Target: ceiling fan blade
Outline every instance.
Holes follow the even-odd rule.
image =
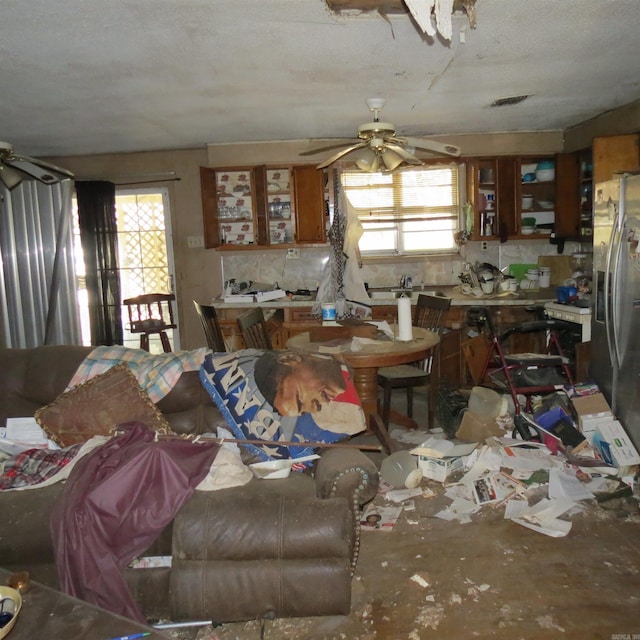
[[[403,141],[406,145],[444,155],[457,157],[461,155],[461,149],[454,145],[439,142],[432,140],[423,140],[418,138],[407,137],[403,138],[398,138],[398,141]]]
[[[359,139],[346,139],[342,144],[336,144],[315,149],[299,153],[298,155],[302,156],[315,155],[315,154],[336,149],[359,142]]]
[[[402,160],[408,163],[416,165],[421,165],[424,163],[416,157],[401,146],[396,144],[391,143],[387,143],[386,148],[394,152],[400,156]]]
[[[318,169],[326,168],[344,156],[350,153],[355,150],[369,145],[369,141],[362,141],[359,143],[351,146],[344,149],[317,166]]]
[[[46,162],[23,156],[13,156],[5,162],[15,168],[33,177],[46,184],[56,183],[65,178],[72,178],[75,176],[69,171]]]

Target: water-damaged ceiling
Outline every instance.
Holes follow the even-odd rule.
[[[2,0],[0,16],[0,102],[1,106],[0,139],[10,141],[19,153],[50,156],[203,147],[206,143],[353,137],[359,124],[370,119],[365,99],[376,96],[387,98],[382,118],[395,124],[399,134],[419,136],[481,132],[563,130],[602,113],[640,99],[640,11],[636,0],[476,0],[474,30],[462,10],[452,14],[452,41],[426,36],[407,12],[346,10],[333,13],[323,0],[85,0],[81,2],[69,0]],[[490,108],[495,99],[526,95],[531,96],[519,104]],[[400,0],[389,0],[378,5],[394,5]]]

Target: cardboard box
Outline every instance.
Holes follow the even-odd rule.
[[[640,455],[636,449],[619,421],[613,420],[607,423],[600,423],[593,438],[594,446],[606,462],[615,466],[620,470],[624,470],[629,467],[640,464]]]
[[[588,420],[607,418],[614,418],[611,409],[602,393],[596,393],[572,398],[571,402],[579,428],[584,433],[584,423]]]
[[[579,426],[581,432],[590,444],[593,444],[594,435],[597,433],[599,425],[605,425],[611,423],[614,419],[612,415],[606,416],[582,416]]]
[[[463,458],[459,457],[434,458],[420,455],[418,458],[418,465],[424,477],[443,482],[452,474],[457,471],[461,471],[464,469]]]

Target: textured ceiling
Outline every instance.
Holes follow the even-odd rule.
[[[471,30],[464,14],[453,15],[453,41],[424,37],[408,15],[333,14],[322,0],[29,0],[2,0],[0,12],[0,140],[8,140],[20,154],[52,156],[202,147],[208,143],[343,137],[354,137],[359,124],[371,119],[364,100],[379,95],[388,101],[380,119],[395,123],[399,134],[423,136],[460,133],[565,129],[604,112],[640,99],[640,0],[476,0],[477,29]],[[531,98],[516,106],[489,108],[496,98],[532,94]]]

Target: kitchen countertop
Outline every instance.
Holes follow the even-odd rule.
[[[477,297],[462,293],[459,286],[429,286],[424,289],[430,292],[434,291],[452,298],[452,306],[520,306],[530,304],[540,304],[556,300],[555,287],[537,290],[519,291],[515,293],[498,293]],[[310,307],[315,303],[315,296],[294,296],[293,299],[285,298],[259,303],[257,305],[266,308]],[[253,302],[242,302],[226,303],[217,297],[212,303],[215,308],[254,308],[257,304]],[[397,299],[390,293],[388,298],[380,298],[370,299],[367,304],[371,306],[385,306],[397,304]],[[414,289],[411,301],[415,304],[421,289]]]

